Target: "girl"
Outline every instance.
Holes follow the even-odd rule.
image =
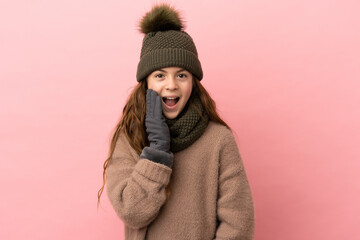
[[[125,225],[125,239],[173,240],[206,239],[253,239],[254,227],[254,211],[251,191],[243,164],[231,129],[217,114],[215,104],[200,82],[204,76],[193,39],[185,31],[178,12],[165,3],[154,7],[141,19],[140,28],[145,35],[142,47],[140,60],[137,70],[137,85],[131,94],[123,110],[123,114],[112,139],[109,157],[104,164],[104,183],[98,194],[98,204],[106,181],[108,197],[114,209]]]

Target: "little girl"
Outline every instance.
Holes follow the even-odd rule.
[[[104,164],[104,183],[98,194],[98,204],[106,181],[108,197],[114,209],[125,225],[125,239],[171,240],[212,239],[253,239],[254,231],[254,211],[251,191],[243,164],[231,128],[217,115],[215,103],[201,84],[203,74],[195,45],[191,37],[186,33],[178,12],[165,3],[153,7],[140,21],[141,32],[145,34],[142,47],[140,60],[137,70],[137,85],[131,94],[124,108],[122,117],[116,128],[111,144],[109,157]]]

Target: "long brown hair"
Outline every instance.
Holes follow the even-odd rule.
[[[114,129],[114,133],[111,142],[108,156],[103,165],[103,184],[98,193],[98,199],[97,206],[99,208],[100,198],[106,183],[106,171],[115,148],[116,142],[121,131],[123,129],[127,139],[134,150],[140,155],[144,147],[149,145],[144,123],[146,110],[146,97],[147,81],[145,80],[137,84],[129,96],[127,102],[124,107],[122,116],[119,122]],[[230,129],[230,127],[221,119],[216,110],[216,105],[214,101],[210,96],[210,95],[202,85],[198,79],[193,76],[193,89],[189,101],[192,101],[195,95],[199,96],[207,114],[208,114],[210,120],[223,125]],[[168,195],[170,194],[169,189],[167,189]]]

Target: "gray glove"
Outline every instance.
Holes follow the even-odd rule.
[[[146,131],[148,135],[148,139],[150,143],[150,146],[144,148],[140,156],[141,158],[145,158],[155,162],[163,164],[171,167],[173,160],[173,155],[170,151],[170,132],[164,117],[162,113],[162,104],[161,99],[157,92],[151,89],[147,89],[146,96],[146,114],[145,123]]]
[[[146,117],[145,121],[146,131],[148,134],[148,139],[150,143],[150,147],[160,150],[168,152],[170,149],[170,132],[164,117],[162,113],[162,102],[160,97],[157,92],[148,88],[146,96]]]

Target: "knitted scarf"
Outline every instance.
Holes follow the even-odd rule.
[[[171,144],[170,149],[172,153],[178,152],[186,148],[196,141],[203,133],[207,126],[209,121],[209,117],[206,112],[203,106],[199,97],[194,94],[194,97],[188,101],[186,105],[182,111],[177,117],[173,119],[169,119],[165,118],[170,131],[171,139]],[[201,114],[198,114],[200,110]]]

